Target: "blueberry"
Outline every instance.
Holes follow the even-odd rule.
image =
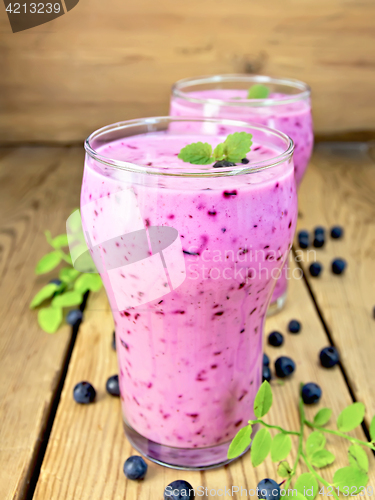
[[[275,362],[275,367],[276,375],[281,378],[284,378],[292,374],[295,370],[295,365],[294,361],[290,358],[285,356],[280,356]]]
[[[164,491],[164,500],[191,500],[195,497],[195,493],[193,488],[190,483],[184,480],[175,480],[166,487]]]
[[[299,321],[295,320],[291,320],[288,325],[288,329],[290,333],[296,334],[300,332],[301,328],[301,324]]]
[[[62,281],[61,280],[56,278],[57,279],[53,279],[49,281],[49,283],[54,284],[58,285],[56,286],[60,286],[62,285]]]
[[[251,161],[246,158],[243,158],[241,161],[242,164],[247,164]]]
[[[118,375],[114,375],[110,377],[109,377],[106,383],[106,389],[109,394],[113,396],[120,396],[119,381]]]
[[[113,331],[112,342],[112,348],[115,352],[116,350],[116,340],[115,331]]]
[[[80,404],[87,404],[91,403],[95,400],[96,394],[96,392],[94,388],[89,382],[83,381],[75,385],[73,392],[73,396],[75,401]]]
[[[214,168],[227,167],[233,166],[237,165],[235,163],[224,160],[220,161],[217,161],[213,166]]]
[[[268,358],[267,354],[264,353],[263,356],[263,366],[269,366],[270,362],[269,357]]]
[[[271,372],[269,366],[263,365],[262,374],[262,381],[266,381],[270,382],[270,381],[272,377]]]
[[[319,276],[322,270],[322,265],[318,262],[313,262],[309,267],[310,275],[314,277],[315,277]]]
[[[75,326],[79,325],[82,320],[83,316],[83,313],[78,309],[74,309],[69,311],[66,317],[66,321],[69,325],[74,326]]]
[[[124,473],[127,478],[133,480],[140,480],[144,478],[146,474],[147,470],[147,465],[144,459],[140,456],[130,456],[125,462],[123,468]]]
[[[325,228],[321,226],[317,226],[314,230],[314,234],[315,238],[317,236],[323,236],[324,239],[325,235]]]
[[[339,361],[339,354],[336,348],[332,346],[330,346],[322,349],[319,356],[320,360],[322,366],[326,368],[331,368],[336,365]]]
[[[309,233],[305,230],[303,230],[298,233],[298,241],[300,248],[304,249],[308,248],[309,244]]]
[[[325,239],[324,235],[320,234],[316,234],[314,238],[313,245],[316,248],[320,248],[324,246],[325,240]]]
[[[344,232],[343,228],[340,226],[333,226],[331,229],[331,237],[335,239],[338,239],[342,237]]]
[[[283,335],[279,332],[278,331],[274,331],[270,333],[268,337],[268,343],[273,346],[276,347],[282,346],[284,339]]]
[[[304,403],[308,405],[317,403],[320,399],[322,394],[322,391],[318,384],[312,383],[308,383],[303,386],[302,391],[302,398]]]
[[[337,275],[339,275],[343,273],[347,265],[345,260],[338,258],[332,262],[332,272]]]
[[[279,500],[281,492],[280,491],[280,487],[278,483],[272,479],[267,478],[260,481],[257,486],[257,493],[259,499],[274,500]]]

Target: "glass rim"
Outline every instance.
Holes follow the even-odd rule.
[[[142,118],[118,122],[100,128],[90,134],[84,142],[84,148],[87,154],[94,160],[102,164],[116,169],[152,175],[186,177],[218,177],[256,173],[266,169],[275,167],[287,161],[292,157],[294,150],[294,142],[287,134],[272,128],[255,123],[251,123],[242,121],[225,119],[215,119],[200,117],[160,116],[154,117]],[[186,166],[194,167],[191,170],[178,168],[169,168],[161,167],[156,165],[148,166],[122,160],[112,159],[99,153],[92,145],[92,141],[97,138],[111,132],[124,130],[143,125],[147,128],[144,133],[152,133],[158,131],[152,129],[152,126],[161,123],[171,123],[173,122],[199,122],[212,123],[225,126],[239,127],[243,131],[247,129],[252,130],[258,130],[279,138],[285,142],[285,149],[281,154],[263,161],[259,161],[249,166],[251,164],[241,164],[230,167],[214,168],[209,165],[194,165],[186,162]]]
[[[190,102],[201,104],[210,104],[223,105],[233,107],[245,106],[252,107],[265,107],[289,104],[310,98],[311,90],[310,86],[300,80],[288,78],[279,78],[262,75],[223,74],[218,75],[193,77],[179,80],[172,85],[172,95]],[[288,86],[292,88],[301,90],[296,94],[291,94],[289,98],[283,99],[278,98],[244,99],[227,100],[223,99],[189,97],[189,93],[183,90],[190,86],[208,84],[221,82],[231,82],[236,83],[241,82],[268,84],[275,84]]]

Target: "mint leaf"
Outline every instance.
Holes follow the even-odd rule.
[[[272,391],[270,384],[265,380],[261,385],[256,395],[254,402],[254,413],[256,417],[260,418],[267,414],[270,409],[272,405],[273,398]]]
[[[52,270],[58,266],[61,261],[61,256],[59,252],[55,251],[54,251],[47,254],[43,257],[41,258],[37,264],[35,271],[36,274],[44,274]]]
[[[362,423],[364,417],[365,411],[365,406],[362,402],[357,402],[350,405],[343,410],[339,415],[337,421],[337,426],[340,432],[346,432],[350,431],[354,429]]]
[[[188,145],[181,149],[178,158],[184,161],[192,164],[201,165],[207,165],[214,162],[214,159],[211,157],[212,153],[212,149],[211,145],[207,143],[197,142]]]
[[[251,448],[251,460],[253,467],[257,467],[259,465],[264,461],[268,454],[271,448],[272,439],[268,429],[262,427],[256,434],[253,440]]]
[[[248,425],[241,429],[236,435],[232,441],[229,447],[227,457],[228,455],[228,459],[232,459],[237,457],[243,453],[251,443],[251,438],[252,426]]]
[[[45,285],[34,297],[31,302],[30,307],[32,309],[36,307],[42,303],[45,300],[52,297],[56,291],[60,289],[60,286],[54,283],[50,283],[50,284]]]
[[[365,472],[368,472],[369,468],[369,464],[368,457],[365,451],[361,446],[354,444],[349,447],[348,453],[349,455],[349,461],[352,466],[358,467]]]
[[[321,408],[314,417],[313,422],[315,425],[319,426],[323,426],[327,424],[332,414],[332,410],[329,408]]]
[[[41,328],[46,332],[51,334],[56,332],[62,321],[63,317],[62,308],[55,308],[49,307],[47,308],[43,308],[38,311],[38,322]]]
[[[250,99],[264,99],[268,97],[270,93],[270,89],[266,86],[261,84],[255,84],[249,89],[247,98]]]
[[[359,488],[363,488],[367,485],[368,479],[367,473],[357,467],[349,466],[338,469],[335,473],[333,477],[333,483],[335,488],[338,488],[345,493],[349,489],[350,496],[353,496],[356,492],[359,493]]]
[[[281,433],[275,435],[272,441],[271,450],[271,458],[273,462],[278,462],[285,459],[291,451],[292,445],[292,441],[289,435]]]
[[[318,483],[312,473],[304,473],[299,476],[294,485],[294,489],[299,493],[305,496],[310,499],[314,499],[318,493],[318,487],[319,489]]]
[[[74,285],[74,289],[82,294],[89,290],[94,292],[99,291],[102,286],[102,280],[98,274],[83,274],[77,278]]]
[[[79,305],[82,303],[82,294],[76,291],[69,291],[64,293],[53,298],[52,303],[51,303],[53,307],[69,307]]]
[[[59,279],[65,283],[67,284],[71,283],[80,275],[79,271],[73,268],[69,267],[64,267],[66,268],[61,269],[59,273]]]
[[[250,150],[252,143],[252,135],[248,133],[244,132],[235,132],[235,133],[228,135],[224,143],[224,153],[227,160],[235,163],[241,161],[247,154]]]
[[[370,436],[372,441],[375,441],[375,416],[374,416],[371,421],[369,430]]]
[[[52,239],[51,244],[55,249],[68,246],[68,238],[66,234],[61,234]]]
[[[329,451],[325,449],[324,449],[317,451],[312,455],[310,459],[311,463],[314,467],[321,468],[322,468],[333,463],[335,459],[335,456]]]
[[[306,454],[310,457],[315,453],[323,449],[325,445],[326,441],[325,437],[322,433],[318,431],[315,431],[311,433],[307,439],[306,444]]]
[[[291,468],[287,461],[282,461],[279,465],[277,471],[279,476],[283,478],[288,478],[293,470]]]
[[[213,156],[214,156],[215,161],[218,161],[223,159],[224,157],[224,143],[219,143],[214,150]]]

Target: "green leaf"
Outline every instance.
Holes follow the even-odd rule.
[[[54,248],[57,249],[59,248],[68,246],[68,238],[66,234],[62,234],[60,235],[59,235],[54,238],[53,239],[51,243]]]
[[[254,402],[254,413],[256,417],[261,418],[268,413],[272,405],[273,398],[272,391],[270,384],[265,380],[261,385],[256,395]]]
[[[51,334],[56,332],[62,321],[63,317],[62,308],[55,308],[49,307],[47,308],[43,308],[38,311],[38,322],[41,328],[46,332]]]
[[[52,303],[51,303],[53,307],[69,307],[79,305],[82,303],[82,294],[77,291],[69,291],[64,293],[53,298]]]
[[[213,162],[212,153],[212,149],[211,145],[207,143],[197,142],[188,145],[181,149],[178,158],[186,162],[198,165],[207,165]]]
[[[50,283],[50,284],[45,285],[34,297],[31,302],[30,307],[32,309],[36,307],[42,303],[45,300],[53,296],[55,292],[59,289],[60,289],[60,286],[54,283]]]
[[[365,406],[362,402],[357,402],[350,405],[343,410],[338,417],[337,422],[337,426],[340,432],[346,432],[350,431],[354,429],[362,423],[364,417],[365,411]]]
[[[285,459],[291,451],[292,445],[292,441],[289,435],[281,433],[275,435],[272,441],[271,450],[271,458],[273,462],[278,462]]]
[[[36,274],[44,274],[52,270],[58,266],[61,261],[61,257],[59,253],[60,252],[54,251],[45,255],[45,256],[41,258],[37,264],[35,271]]]
[[[329,421],[331,417],[333,411],[329,408],[321,408],[314,417],[313,422],[314,424],[318,426],[322,426],[326,425]]]
[[[375,441],[375,416],[374,416],[371,421],[369,430],[370,436],[372,441]]]
[[[264,461],[268,454],[271,448],[272,439],[268,429],[262,427],[256,434],[253,440],[251,448],[251,460],[253,467],[257,467],[259,465]]]
[[[321,449],[323,450],[316,451],[310,458],[311,463],[314,467],[321,468],[325,467],[333,463],[335,459],[335,455],[329,451],[325,449]]]
[[[232,441],[229,447],[228,452],[228,459],[232,459],[237,457],[243,453],[247,449],[251,442],[251,438],[252,426],[248,425],[241,429],[236,435]]]
[[[73,268],[69,267],[65,267],[60,270],[59,275],[59,279],[65,283],[69,284],[70,283],[74,281],[80,274],[81,273],[77,270]]]
[[[307,439],[306,444],[306,454],[310,457],[315,453],[323,449],[325,445],[326,441],[325,437],[322,433],[318,431],[315,431],[311,433]]]
[[[224,157],[224,143],[219,143],[214,150],[214,153],[213,153],[215,161],[218,161],[223,159]]]
[[[290,475],[292,471],[292,469],[288,463],[287,461],[282,461],[279,465],[277,471],[279,476],[284,478],[288,478]]]
[[[99,291],[102,286],[102,280],[98,274],[83,274],[79,276],[75,282],[74,287],[75,290],[83,294],[89,290],[95,292]]]
[[[349,463],[353,466],[358,467],[365,472],[368,472],[369,468],[369,464],[368,457],[365,451],[361,446],[354,444],[349,447],[348,453],[349,455]]]
[[[318,483],[312,473],[304,473],[299,476],[294,485],[294,489],[299,493],[305,496],[310,499],[314,499],[318,493],[318,489],[319,487]]]
[[[367,473],[357,467],[349,466],[338,469],[335,473],[333,477],[333,483],[335,488],[339,488],[341,491],[345,492],[344,488],[348,488],[351,496],[355,495],[355,492],[359,492],[358,489],[367,485],[368,479]]]
[[[228,161],[235,162],[240,162],[246,155],[250,150],[252,143],[252,135],[248,133],[244,132],[235,132],[235,133],[228,135],[224,143],[224,153]]]
[[[306,500],[306,498],[303,494],[299,492],[294,489],[289,488],[288,490],[283,489],[284,492],[286,492],[281,495],[281,498],[291,498],[295,500]]]
[[[268,97],[270,93],[270,89],[266,86],[261,84],[255,84],[249,89],[247,98],[250,99],[264,99]]]

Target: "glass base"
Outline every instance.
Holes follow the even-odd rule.
[[[160,444],[150,440],[142,436],[136,431],[123,419],[124,430],[127,437],[132,446],[146,458],[160,465],[171,468],[181,470],[205,470],[226,465],[236,459],[227,459],[227,452],[231,441],[210,447],[200,448],[178,448]],[[252,435],[252,439],[257,431],[258,426],[254,426]],[[249,446],[241,456],[249,450]]]
[[[287,296],[287,291],[286,291],[279,297],[274,301],[270,303],[270,304],[267,311],[267,317],[269,317],[281,311],[284,307],[286,302]]]

